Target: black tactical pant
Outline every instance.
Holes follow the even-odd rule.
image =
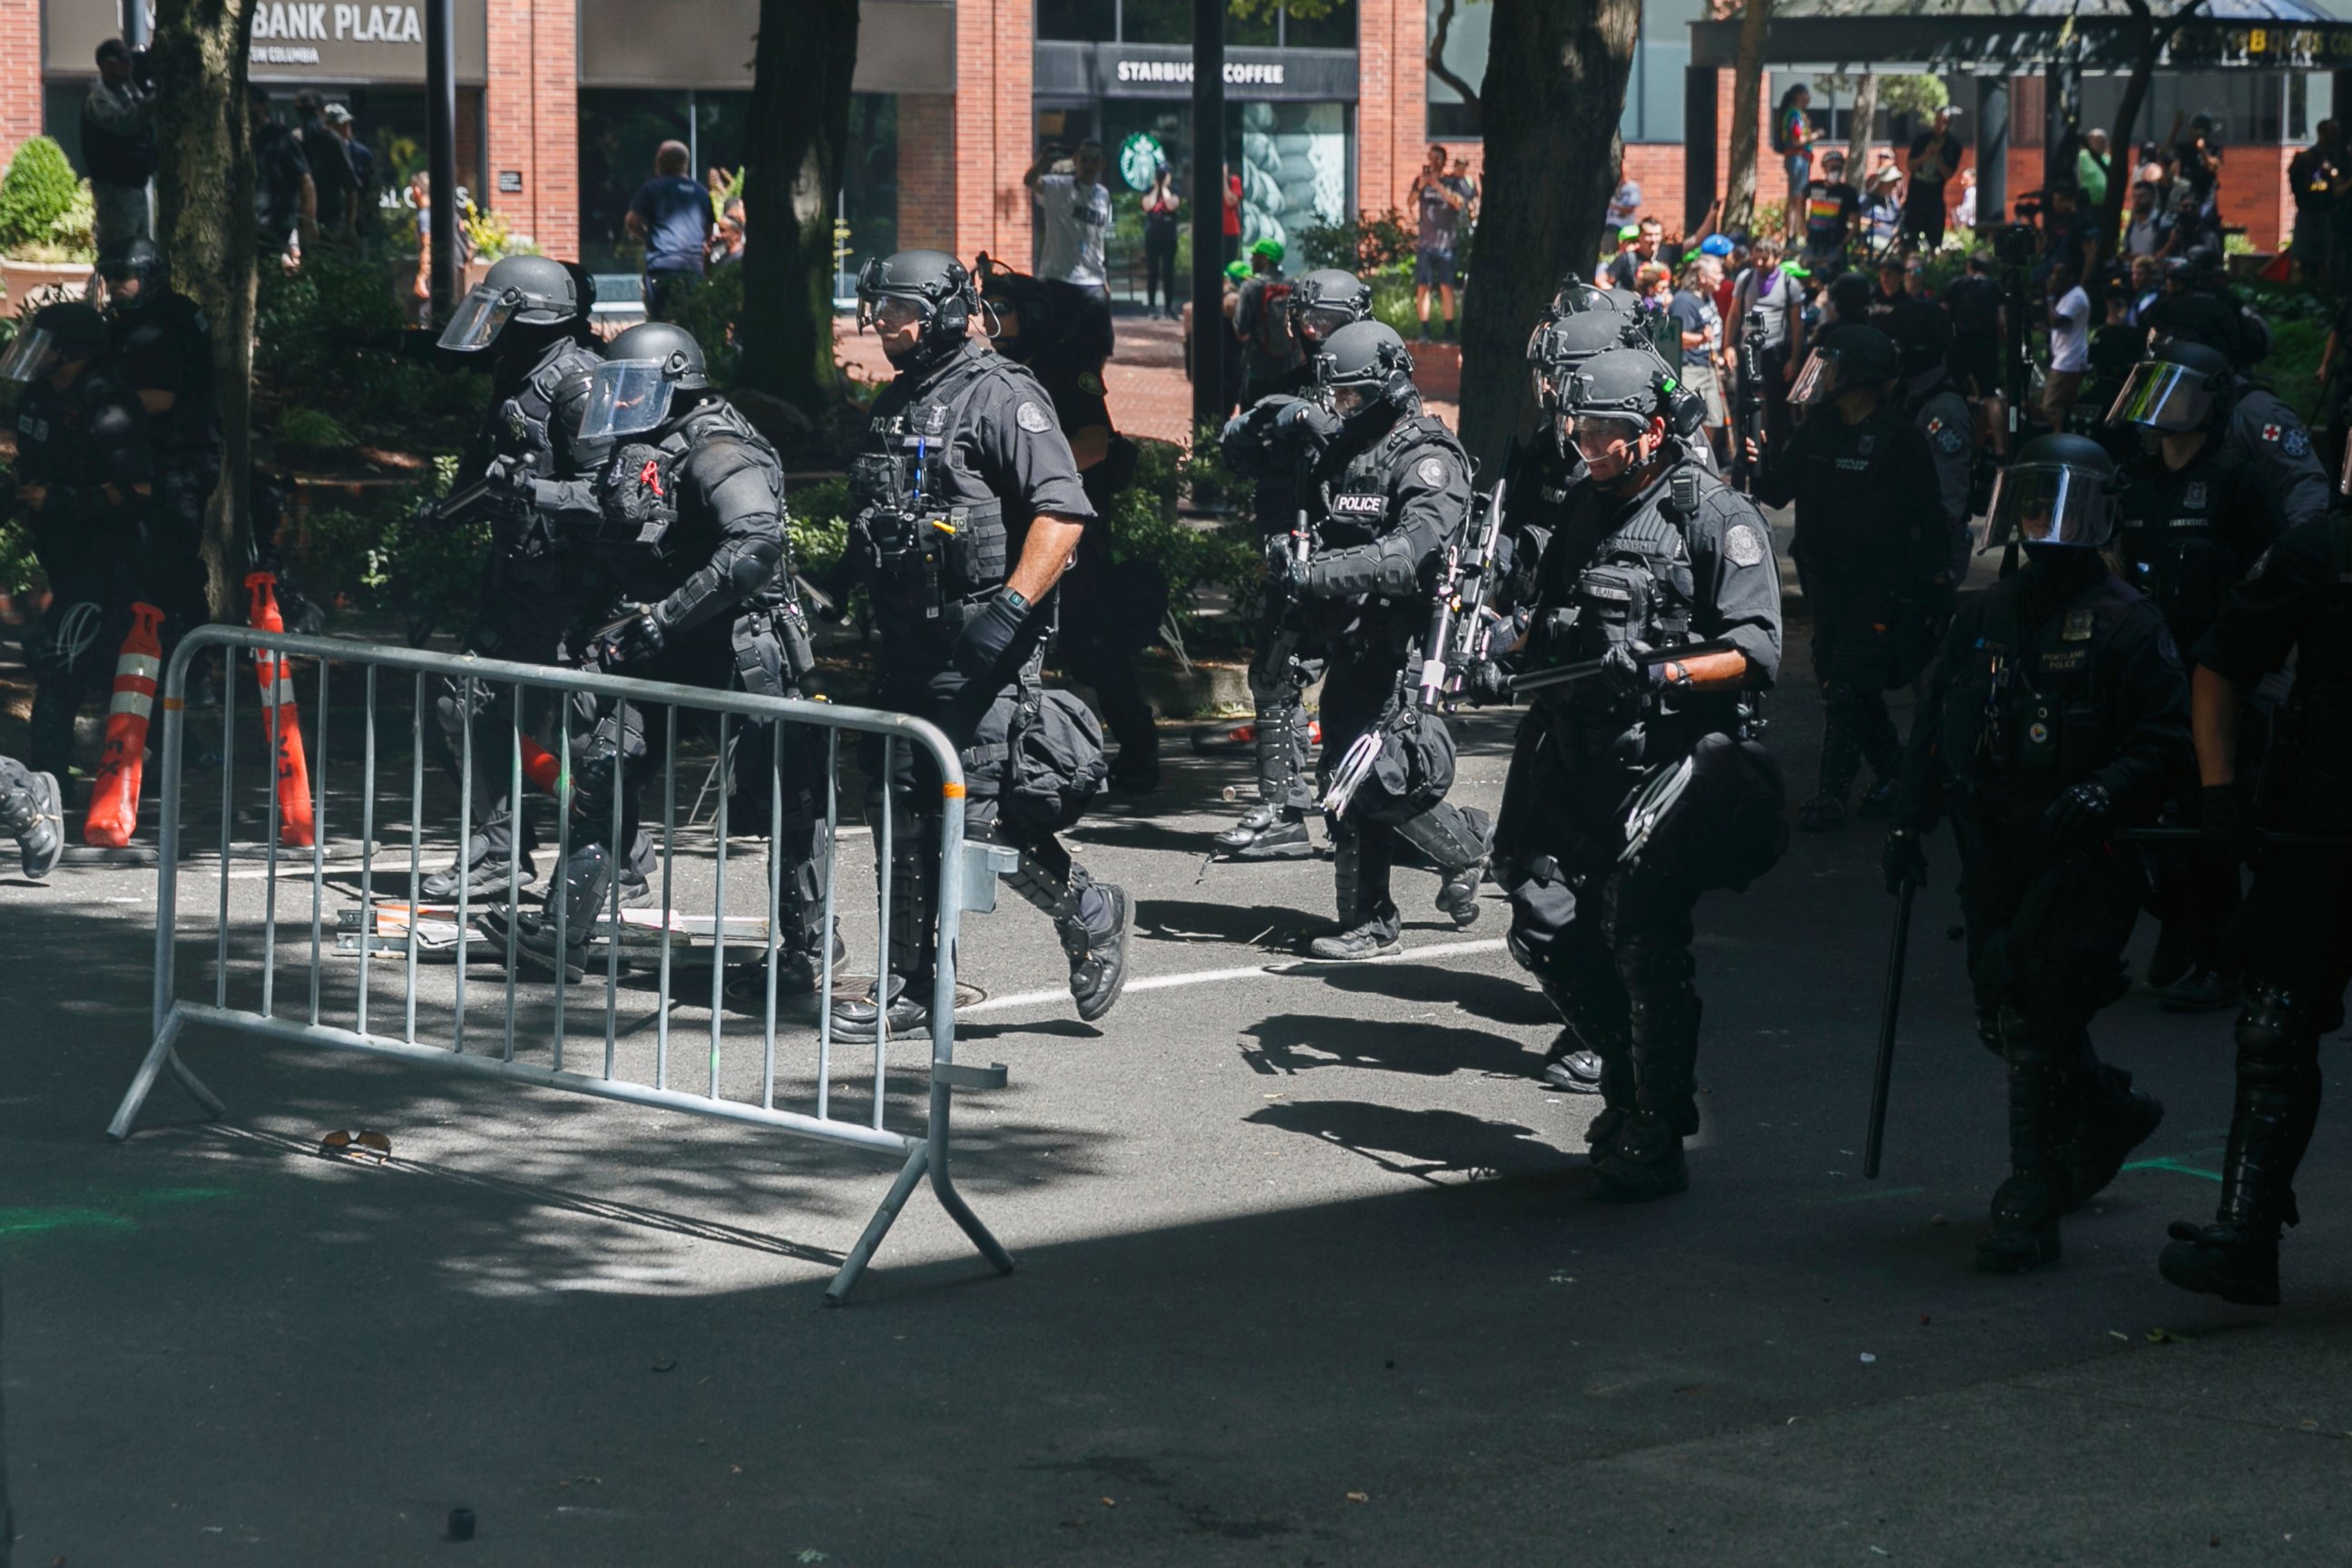
[[[1843,803],[1866,760],[1877,778],[1892,779],[1900,772],[1900,740],[1884,697],[1894,671],[1894,644],[1887,618],[1869,604],[1856,604],[1851,595],[1827,587],[1812,599],[1814,626],[1811,652],[1824,711],[1824,728],[1819,780],[1819,792]]]
[[[2042,835],[2038,803],[2000,816],[1977,812],[1955,817],[1968,960],[1981,1038],[2008,1063],[2012,1167],[2021,1173],[2049,1171],[2082,1121],[2113,1106],[2128,1089],[2128,1077],[2103,1065],[2092,1045],[2089,1020],[2126,989],[2122,957],[2147,889],[2140,858],[2121,846],[2100,845],[2053,854]]]
[[[201,452],[160,455],[149,514],[149,537],[154,559],[148,574],[150,602],[164,611],[176,630],[193,629],[209,622],[208,577],[201,554],[205,511],[221,476],[218,458]]]
[[[1369,782],[1356,792],[1345,813],[1332,822],[1339,921],[1344,930],[1370,921],[1394,929],[1399,916],[1391,891],[1391,874],[1401,841],[1419,851],[1445,878],[1476,866],[1485,854],[1484,834],[1456,807],[1441,798],[1428,805],[1381,795]],[[1324,744],[1318,766],[1321,787],[1328,793],[1346,756],[1359,738],[1395,719],[1409,698],[1400,692],[1401,664],[1394,658],[1374,652],[1334,658],[1325,681],[1321,708]],[[1442,718],[1428,713],[1420,720],[1423,725],[1443,725]]]
[[[580,567],[566,557],[552,554],[525,559],[498,548],[485,566],[478,586],[476,616],[464,638],[465,651],[488,658],[535,665],[559,664],[566,634],[580,612]],[[536,835],[529,819],[508,796],[511,780],[509,739],[515,722],[514,689],[499,683],[478,683],[469,695],[457,681],[448,681],[436,702],[436,714],[447,748],[445,761],[454,780],[462,760],[461,735],[470,712],[474,727],[473,755],[476,774],[472,797],[478,821],[467,826],[483,852],[502,863],[509,858],[519,817],[524,853],[535,848]],[[554,700],[545,694],[525,691],[520,722],[526,735],[552,716]]]
[[[1694,914],[1701,888],[1681,875],[1641,863],[1622,865],[1624,803],[1646,774],[1603,753],[1570,755],[1539,712],[1521,725],[1496,833],[1497,868],[1513,909],[1508,947],[1517,963],[1531,973],[1579,1038],[1602,1063],[1602,1091],[1612,1126],[1637,1110],[1661,1117],[1685,1137],[1697,1131],[1695,1067],[1702,1008],[1695,984]]]
[[[965,837],[971,841],[990,837],[1016,850],[1019,863],[1004,879],[1015,891],[1055,921],[1067,949],[1076,933],[1100,937],[1116,929],[1116,908],[1054,834],[1000,813],[1000,797],[1010,757],[1003,742],[1023,669],[1033,669],[1042,626],[1019,641],[990,679],[970,681],[949,660],[945,640],[885,626],[885,655],[869,701],[873,707],[924,719],[937,725],[959,750],[965,773]],[[887,786],[893,814],[890,866],[892,901],[887,972],[924,1002],[936,972],[940,858],[943,848],[943,781],[929,753],[904,742],[893,746],[889,774],[884,778],[882,737],[868,735],[858,739],[858,764],[874,784],[870,805],[877,835],[877,880],[883,869],[879,791]]]
[[[2168,941],[2185,942],[2196,969],[2234,973],[2237,967],[2224,952],[2226,939],[2241,908],[2243,892],[2241,860],[2233,849],[2200,843],[2166,847],[2150,858],[2152,875],[2147,911],[2162,922]],[[2237,703],[2238,777],[2251,779],[2259,775],[2267,746],[2270,722],[2263,711],[2242,700]],[[2199,788],[2193,779],[2185,782],[2168,806],[2168,820],[2175,826],[2194,826],[2200,812]]]

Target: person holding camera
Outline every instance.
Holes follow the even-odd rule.
[[[1078,323],[1078,339],[1098,367],[1115,350],[1106,258],[1106,237],[1115,218],[1109,195],[1102,181],[1106,157],[1099,142],[1089,140],[1080,142],[1066,172],[1061,170],[1062,153],[1058,144],[1048,142],[1024,178],[1044,221],[1036,276],[1046,280]]]
[[[158,165],[153,80],[145,51],[132,52],[120,37],[110,37],[97,47],[95,58],[100,75],[91,84],[82,108],[81,131],[85,171],[90,179],[94,202],[96,246],[100,251],[132,239],[152,237],[149,184]]]

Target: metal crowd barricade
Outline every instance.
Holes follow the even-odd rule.
[[[108,1129],[125,1139],[165,1068],[215,1118],[226,1109],[181,1058],[176,1045],[191,1024],[287,1043],[337,1048],[758,1127],[900,1158],[898,1174],[827,1289],[829,1305],[845,1300],[918,1184],[927,1177],[941,1205],[999,1272],[1013,1260],[969,1207],[951,1179],[952,1092],[1003,1087],[1005,1069],[954,1061],[955,957],[961,911],[992,910],[1002,852],[963,840],[964,787],[958,752],[929,722],[884,711],[235,627],[207,626],[183,638],[163,679],[161,815],[151,1047]],[[552,883],[560,884],[572,829],[572,742],[577,699],[625,700],[637,708],[649,750],[661,729],[659,913],[630,920],[621,900],[622,790],[614,789],[609,845],[615,868],[598,931],[605,941],[601,967],[591,952],[576,981],[558,961],[546,979],[517,967],[515,920],[504,921],[505,947],[477,958],[473,897],[463,889],[447,921],[456,968],[448,1000],[420,999],[425,916],[426,721],[435,679],[455,682],[470,716],[483,689],[509,689],[505,743],[514,826],[509,872],[520,871],[525,693],[552,693],[562,710]],[[944,795],[926,1114],[918,1127],[891,1126],[887,1016],[872,1047],[871,1072],[833,1086],[851,1054],[832,1032],[843,732],[881,737],[885,781],[902,745],[927,752]],[[315,694],[310,772],[318,792],[316,833],[307,850],[281,847],[278,781],[268,781],[257,952],[230,908],[237,813],[236,679],[223,683],[218,891],[210,1000],[182,996],[178,981],[184,815],[198,797],[186,780],[185,689],[192,659],[215,647],[241,656],[315,665],[317,681],[279,679],[261,699],[275,736],[278,703]],[[680,713],[715,720],[720,763],[761,725],[772,747],[764,921],[729,916],[727,790],[719,789],[713,842],[707,1069],[698,1089],[671,1084],[672,1011],[682,1005],[700,919],[680,917],[675,900],[681,842],[695,830],[677,820]],[[824,944],[813,1026],[804,1037],[779,1032],[778,966],[783,879],[800,858],[783,844],[787,728],[824,750],[821,879]],[[340,667],[363,679],[358,855],[357,942],[325,937],[330,819],[349,817],[349,788],[331,798],[341,756],[330,731],[331,671]],[[747,931],[763,951],[757,1079],[723,1092],[730,936]],[[384,790],[378,721],[382,689],[404,676],[410,689],[407,778]],[[875,968],[887,970],[891,900],[888,872],[898,807],[885,787],[874,835],[878,870]],[[585,1071],[564,1065],[580,1012],[567,997],[602,984],[601,1061]],[[653,961],[654,1044],[646,1061],[640,1018],[624,1018],[623,952]],[[458,744],[458,804],[446,821],[462,847],[471,831],[476,719],[468,717]],[[499,973],[496,1028],[467,1034],[468,983]],[[343,1022],[328,975],[334,947],[356,951],[356,982]],[[386,803],[406,806],[404,857],[378,856]],[[308,883],[307,926],[280,931],[281,868],[297,896]],[[778,1105],[780,1063],[811,1079],[804,1108]],[[280,1007],[280,970],[300,973],[308,994],[297,1008]],[[562,947],[565,900],[553,900]],[[524,907],[519,874],[509,907]],[[871,1095],[858,1116],[852,1089]],[[378,997],[388,972],[397,994]]]

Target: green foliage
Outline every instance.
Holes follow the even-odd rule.
[[[835,479],[794,489],[787,497],[795,569],[814,580],[819,580],[835,566],[845,546],[849,518],[848,485],[846,479]]]
[[[1949,103],[1948,90],[1941,79],[1931,75],[1880,76],[1877,85],[1877,105],[1891,114],[1911,113],[1924,120],[1928,119]]]
[[[11,520],[0,521],[0,593],[14,595],[28,593],[44,582],[33,550],[30,531],[20,521]]]
[[[0,247],[11,251],[25,247],[53,244],[53,229],[73,206],[81,185],[59,144],[48,136],[37,136],[21,144],[0,182]]]
[[[537,243],[515,236],[506,216],[498,211],[485,211],[468,201],[461,216],[460,223],[467,251],[477,260],[491,263],[509,256],[541,254]]]
[[[1249,481],[1231,472],[1223,460],[1217,426],[1203,425],[1197,429],[1191,448],[1175,460],[1180,482],[1189,490],[1191,502],[1196,510],[1212,512],[1230,511],[1245,500],[1252,488]],[[1165,443],[1139,443],[1148,451]]]
[[[1373,318],[1390,327],[1410,342],[1419,331],[1414,289],[1409,275],[1383,275],[1373,279]]]
[[[270,267],[260,273],[255,366],[257,429],[283,431],[285,420],[304,411],[329,410],[345,437],[337,447],[373,441],[413,450],[455,449],[479,418],[488,393],[481,376],[438,372],[427,362],[377,351],[394,342],[409,319],[395,292],[414,274],[404,262],[369,263],[334,247],[318,247],[293,275]]]
[[[319,447],[346,447],[355,445],[352,437],[334,416],[322,408],[308,406],[289,407],[278,421],[278,440],[292,445]]]
[[[726,204],[741,196],[745,177],[745,170],[739,165],[729,177],[723,186],[709,193],[714,221],[724,219]]]
[[[702,282],[688,289],[675,300],[669,320],[691,332],[704,349],[709,372],[715,384],[723,387],[735,384],[740,362],[738,325],[743,304],[744,269],[740,263],[713,268]]]
[[[487,521],[456,529],[421,528],[413,520],[412,497],[362,509],[331,508],[310,514],[304,578],[320,602],[365,612],[392,612],[401,616],[409,646],[421,647],[436,632],[461,627],[473,611],[481,563],[491,545]],[[444,458],[436,489],[445,489],[455,461]]]
[[[1362,215],[1358,221],[1308,226],[1298,233],[1297,242],[1307,268],[1336,268],[1355,271],[1368,279],[1385,272],[1409,272],[1417,243],[1417,232],[1398,209],[1391,207],[1381,213]]]

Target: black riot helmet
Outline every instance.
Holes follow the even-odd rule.
[[[1638,298],[1626,289],[1599,287],[1580,274],[1570,273],[1563,278],[1551,302],[1550,312],[1554,317],[1593,311],[1612,311],[1631,316],[1638,310]]]
[[[1917,377],[1947,364],[1952,336],[1949,317],[1940,306],[1922,300],[1899,305],[1886,319],[1885,331],[1897,347],[1901,374],[1906,379]]]
[[[1373,299],[1370,287],[1354,274],[1337,268],[1319,268],[1308,272],[1293,283],[1289,301],[1291,329],[1310,353],[1343,327],[1370,318]]]
[[[142,236],[110,241],[100,253],[97,269],[107,287],[110,307],[132,310],[143,303],[147,295],[163,285],[164,261],[163,251],[153,241]],[[137,285],[126,289],[125,283]]]
[[[1676,423],[1675,397],[1681,387],[1677,377],[1652,348],[1612,348],[1591,357],[1569,377],[1561,400],[1561,412],[1573,426],[1575,442],[1599,486],[1612,489],[1647,468],[1654,455],[1633,450],[1654,421],[1664,421],[1671,430]]]
[[[971,273],[951,254],[931,249],[910,249],[868,259],[860,272],[857,286],[859,330],[871,326],[887,334],[917,319],[922,325],[917,343],[903,358],[893,358],[899,370],[921,370],[960,350],[979,301]]]
[[[646,322],[622,332],[604,348],[604,362],[591,383],[577,437],[590,444],[659,429],[685,412],[709,385],[703,350],[690,332],[670,322]]]
[[[2095,550],[2107,542],[2113,531],[2117,487],[2115,459],[2096,442],[2080,436],[2053,433],[2026,443],[1997,478],[1990,507],[1986,550],[2007,544],[2013,538],[2032,550],[2040,547]]]
[[[21,324],[4,354],[0,354],[0,380],[24,384],[40,379],[59,364],[94,359],[105,352],[111,339],[104,319],[96,308],[78,300],[47,304]]]
[[[2134,368],[2105,417],[2109,426],[2131,425],[2158,432],[2184,432],[2206,426],[2214,417],[2234,379],[2234,369],[2227,355],[2212,346],[2175,336],[2160,339],[2143,361]]]
[[[1412,380],[1413,363],[1400,335],[1380,321],[1366,320],[1341,328],[1328,339],[1314,361],[1316,382],[1323,388],[1332,411],[1349,423],[1385,426],[1398,413],[1418,407],[1418,393]]]
[[[1841,322],[1825,331],[1807,359],[1788,395],[1791,405],[1815,405],[1829,403],[1843,393],[1865,387],[1882,386],[1902,374],[1902,361],[1895,342],[1875,327]]]
[[[1550,317],[1538,325],[1529,340],[1528,353],[1538,405],[1548,414],[1559,412],[1569,376],[1592,356],[1612,349],[1645,346],[1649,342],[1637,319],[1606,307]]]
[[[593,298],[581,289],[575,269],[553,258],[531,254],[507,257],[493,264],[481,280],[461,300],[437,342],[441,350],[467,355],[490,351],[504,341],[546,342],[551,330],[570,329],[588,320]],[[527,329],[513,338],[505,338],[510,328]]]

